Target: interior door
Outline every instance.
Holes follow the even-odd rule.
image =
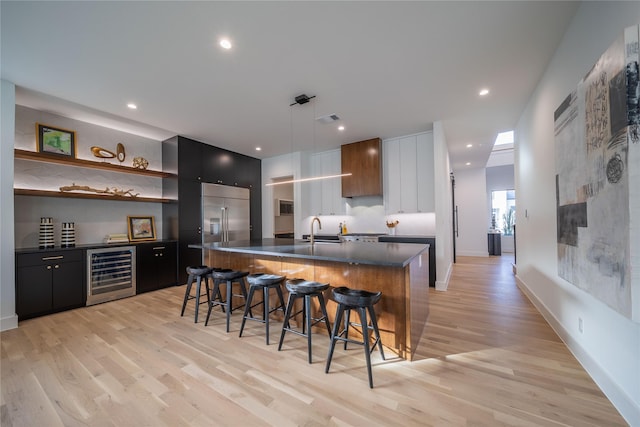
[[[453,257],[453,263],[456,263],[456,240],[458,236],[458,211],[457,206],[455,202],[455,178],[452,172],[450,175],[451,183],[452,207],[452,231],[453,235],[452,239]]]

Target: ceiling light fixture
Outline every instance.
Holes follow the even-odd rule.
[[[473,144],[467,144],[466,147],[468,148],[472,148],[473,146]]]
[[[339,132],[340,131],[344,131],[345,129],[345,127],[341,125],[341,126],[338,127]]]
[[[257,151],[261,151],[262,150],[261,147],[256,147],[255,150]]]
[[[466,162],[465,164],[466,166],[470,166],[472,164],[470,162]]]
[[[489,89],[483,88],[485,89],[481,89],[479,93],[480,96],[485,96],[489,94]]]
[[[129,109],[133,109],[133,110],[137,109],[137,105],[133,103],[128,103],[127,106]]]
[[[271,186],[294,183],[304,182],[327,179],[337,178],[345,176],[351,176],[353,173],[346,173],[344,174],[340,174],[320,176],[304,178],[300,178],[283,181],[273,182],[265,184],[265,186]],[[290,128],[291,136],[291,149],[292,171],[294,171],[293,162],[293,112],[292,107],[296,105],[304,105],[317,96],[307,96],[306,94],[302,94],[295,97],[294,102],[290,104],[291,130]],[[315,130],[315,121],[314,119],[313,136],[313,147],[315,153],[315,141],[316,137]],[[314,118],[315,116],[315,103],[314,105]]]
[[[222,38],[219,43],[221,47],[227,50],[231,49],[232,45],[231,41],[229,39],[225,38]]]

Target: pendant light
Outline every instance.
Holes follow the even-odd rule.
[[[340,174],[328,175],[294,179],[269,183],[265,184],[265,186],[272,186],[284,184],[313,181],[328,179],[339,178],[352,175],[352,173]],[[308,96],[305,94],[300,94],[293,99],[296,101],[290,104],[290,124],[291,146],[292,168],[293,172],[293,116],[292,108],[296,105],[304,105],[317,96]],[[315,130],[315,103],[314,105],[313,149],[315,153],[316,128]]]

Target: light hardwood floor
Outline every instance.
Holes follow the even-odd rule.
[[[206,328],[202,311],[199,324],[194,324],[192,304],[183,317],[179,316],[184,286],[166,289],[122,300],[20,322],[20,328],[1,333],[1,426],[251,426],[255,425],[298,426],[352,425],[408,426],[412,425],[525,426],[626,426],[622,418],[515,284],[509,256],[484,258],[459,257],[447,292],[430,292],[430,317],[413,363],[399,359],[381,360],[378,351],[373,354],[374,390],[369,389],[362,348],[354,346],[346,353],[337,345],[329,375],[324,373],[328,339],[314,334],[314,364],[308,365],[305,339],[288,333],[282,351],[278,352],[279,323],[274,322],[271,346],[264,345],[264,325],[248,321],[243,338],[238,338],[240,313],[234,313],[231,332],[224,333],[224,316],[217,314]]]

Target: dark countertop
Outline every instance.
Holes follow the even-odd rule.
[[[26,253],[43,252],[41,253],[79,250],[94,249],[110,247],[133,246],[140,244],[149,243],[161,244],[165,243],[178,242],[175,240],[157,240],[153,241],[124,242],[112,243],[79,244],[71,247],[66,247],[56,246],[52,248],[41,248],[37,247],[17,248],[15,250],[15,254]]]
[[[242,241],[225,243],[193,244],[188,246],[192,248],[203,248],[213,250],[261,255],[289,257],[360,264],[364,264],[397,267],[403,267],[409,264],[416,256],[429,249],[429,245],[420,244],[348,242],[340,243],[316,242],[312,248],[310,243],[302,240],[286,239],[264,239],[253,241]]]

